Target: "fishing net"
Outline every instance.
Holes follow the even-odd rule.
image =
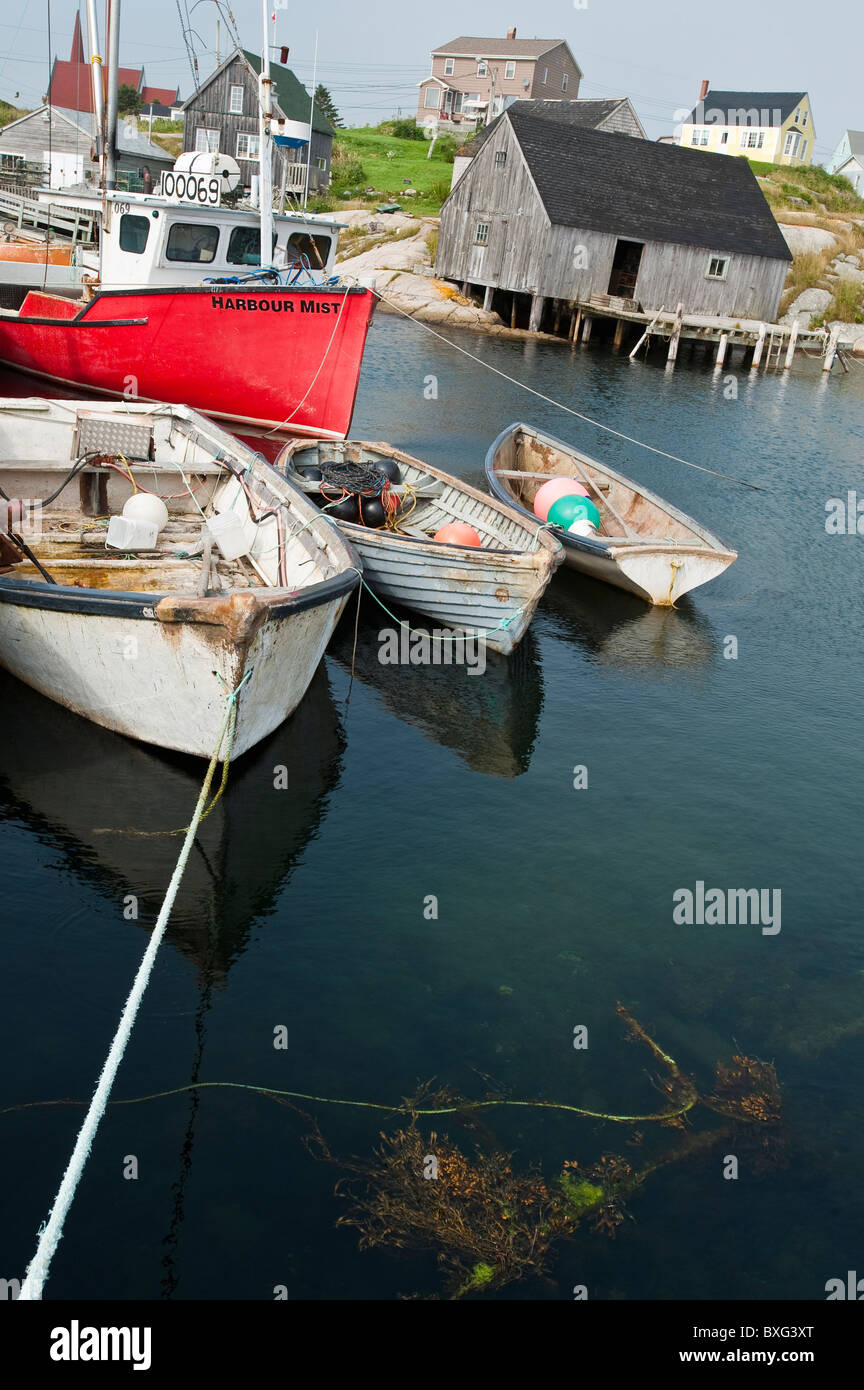
[[[382,470],[372,465],[343,460],[335,460],[331,462],[323,462],[319,465],[322,478],[320,489],[323,494],[334,488],[337,495],[346,494],[367,497],[378,497],[390,487],[391,481]]]

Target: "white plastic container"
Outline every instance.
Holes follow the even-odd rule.
[[[125,516],[112,516],[109,521],[108,531],[106,539],[106,547],[122,551],[151,550],[157,548],[158,528],[154,522],[132,519]]]
[[[225,560],[235,560],[249,553],[250,546],[247,529],[241,517],[235,511],[226,511],[211,516],[207,523],[210,534]]]
[[[586,537],[592,537],[596,535],[597,529],[593,522],[586,518],[574,522],[568,529],[570,533]]]

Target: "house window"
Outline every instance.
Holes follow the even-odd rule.
[[[488,241],[489,228],[489,224],[485,223],[478,223],[475,235],[475,244],[482,245],[486,245]]]
[[[208,263],[214,260],[219,237],[219,226],[190,223],[174,223],[170,228],[165,256],[168,261]]]
[[[764,144],[764,132],[750,129],[743,129],[740,134],[740,146],[743,148],[762,148]]]
[[[243,114],[243,105],[244,89],[242,85],[230,85],[229,110],[230,114]]]
[[[425,89],[424,94],[424,107],[427,109],[435,109],[439,108],[440,89],[430,86]]]
[[[131,214],[124,214],[120,220],[119,246],[122,251],[137,254],[143,253],[146,247],[151,222],[149,218]]]
[[[454,71],[454,58],[446,58],[444,66],[444,75],[446,76],[453,75]]]
[[[714,257],[710,257],[709,264],[706,273],[706,278],[721,280],[725,280],[728,266],[728,258]]]
[[[796,108],[795,117],[795,122],[797,125],[800,121],[800,113],[801,109],[800,106]]]
[[[793,157],[797,154],[800,137],[799,133],[794,131],[787,131],[783,152],[785,156],[789,156]]]
[[[327,167],[327,162],[326,158],[322,157],[318,157],[315,161],[316,167],[321,171],[326,171]]]
[[[808,114],[807,110],[804,110],[801,121],[802,127],[806,127],[808,119]]]
[[[199,128],[196,129],[195,148],[195,152],[218,152],[220,143],[220,130],[217,128]]]
[[[706,128],[694,128],[691,137],[691,146],[707,146],[709,142],[709,130]]]
[[[547,82],[548,76],[548,67],[543,69],[543,73],[542,75],[541,82],[544,86]]]
[[[257,160],[259,156],[259,135],[239,132],[236,139],[236,159]]]
[[[720,144],[725,146],[728,142],[728,131],[722,131],[720,137]]]
[[[506,165],[507,157],[507,153],[504,149],[500,151],[496,151],[495,156],[495,168],[504,168]]]
[[[483,77],[487,76],[488,65],[486,60],[480,60],[478,63],[477,75]]]
[[[800,157],[802,161],[805,159],[808,147],[808,140],[804,139],[802,142],[800,150]]]
[[[505,79],[513,79],[515,76],[515,61],[507,61],[505,65]]]
[[[566,91],[568,83],[568,74],[564,73],[562,76],[562,91]]]

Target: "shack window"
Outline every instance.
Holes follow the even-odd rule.
[[[260,264],[260,231],[258,227],[251,226],[235,228],[231,233],[226,259],[229,264],[256,266]],[[274,232],[273,239],[273,251],[275,252],[277,238]]]
[[[287,260],[291,262],[305,256],[312,270],[325,269],[331,246],[331,237],[324,235],[313,235],[303,232],[295,232],[289,238],[286,246]]]
[[[503,150],[501,151],[496,151],[495,156],[495,168],[503,168],[506,166],[507,156],[507,152]]]
[[[485,245],[488,241],[489,228],[489,224],[483,223],[477,225],[475,236],[475,244]]]
[[[243,105],[244,89],[242,85],[230,85],[229,112],[232,114],[243,114]]]
[[[220,132],[219,128],[208,128],[200,127],[196,129],[195,152],[218,152],[220,141]]]
[[[150,219],[141,216],[130,214],[124,214],[120,220],[119,246],[122,251],[137,254],[143,253],[146,247],[150,225]]]
[[[256,160],[259,158],[259,135],[240,132],[236,138],[236,159]]]
[[[716,257],[710,257],[706,278],[709,278],[721,280],[726,278],[728,263],[728,258]]]
[[[215,257],[219,236],[219,226],[203,225],[192,223],[175,223],[170,227],[166,251],[166,260],[196,263],[211,263]]]

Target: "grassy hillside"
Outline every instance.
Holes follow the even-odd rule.
[[[14,121],[27,114],[26,109],[20,109],[1,99],[0,100],[0,128]]]
[[[828,174],[824,169],[814,166],[786,166],[750,160],[750,166],[760,180],[763,193],[776,214],[785,210],[794,212],[812,209],[816,214],[864,215],[864,201],[855,192],[848,180],[841,176]]]
[[[456,141],[449,137],[439,138],[429,159],[429,142],[424,138],[408,138],[392,133],[395,124],[397,129],[411,129],[411,122],[386,123],[375,129],[362,128],[339,131],[334,146],[332,181],[329,197],[334,209],[351,202],[366,204],[396,201],[401,203],[405,211],[425,215],[437,214],[450,189]],[[405,196],[406,187],[416,189],[416,196]],[[366,197],[365,188],[374,188],[374,196]]]

